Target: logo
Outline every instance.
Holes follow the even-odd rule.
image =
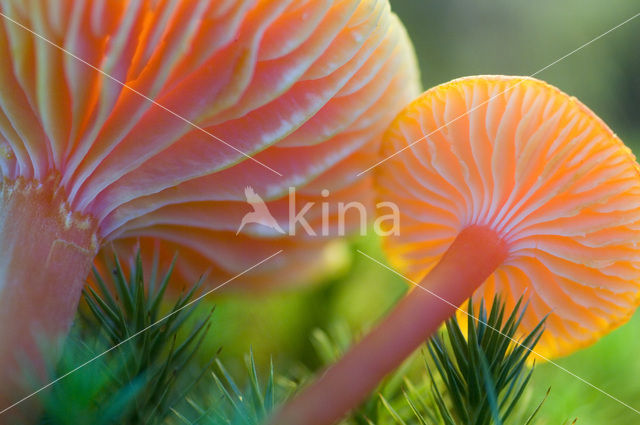
[[[346,228],[353,229],[357,223],[360,230],[360,235],[366,235],[369,223],[367,215],[370,211],[363,203],[355,201],[349,202],[306,202],[302,206],[300,202],[296,202],[296,192],[294,187],[289,187],[288,210],[289,216],[286,224],[288,231],[284,230],[268,209],[267,204],[254,190],[251,186],[247,186],[244,191],[247,202],[253,210],[244,215],[236,234],[237,236],[247,224],[257,224],[267,227],[279,233],[294,236],[298,230],[304,230],[307,236],[333,236],[342,236],[355,233]],[[383,236],[398,235],[399,231],[400,213],[398,207],[393,202],[378,202],[376,206],[376,218],[373,224],[373,229],[376,234]],[[323,189],[320,196],[325,199],[329,197],[329,190]],[[310,215],[317,227],[312,226],[309,220]],[[386,208],[388,213],[382,214]]]
[[[270,212],[262,198],[255,192],[251,186],[247,186],[244,191],[247,203],[249,203],[254,210],[244,215],[242,219],[241,223],[236,233],[237,236],[244,226],[250,223],[260,224],[284,234],[284,231]]]

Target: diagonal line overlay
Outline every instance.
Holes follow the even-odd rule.
[[[464,113],[456,117],[422,137],[410,143],[406,146],[384,158],[368,168],[358,173],[357,176],[359,177],[413,146],[418,143],[426,139],[451,124],[468,115],[498,97],[514,89],[521,84],[524,80],[522,80],[475,106]],[[588,46],[596,41],[640,16],[640,11],[634,15],[603,33],[554,61],[528,76],[528,78],[532,78],[551,67],[562,61],[577,52]]]
[[[29,394],[12,404],[0,410],[0,415],[55,384],[56,383],[103,356],[113,350],[136,337],[187,307],[197,302],[203,298],[257,267],[283,252],[283,250],[280,250],[267,257],[224,282],[220,284],[191,301],[180,308],[175,310],[115,345],[103,352],[93,357],[71,370],[33,392]]]
[[[284,177],[281,173],[277,171],[260,161],[249,155],[222,139],[170,109],[161,104],[139,91],[105,72],[92,64],[88,62],[61,46],[51,41],[0,11],[0,16],[16,25],[32,34],[39,39],[56,48],[98,72],[112,81],[118,84],[143,98],[156,106],[162,109],[191,126],[232,149],[243,156],[267,169],[281,177]]]
[[[470,314],[465,310],[454,304],[432,291],[422,286],[418,283],[405,276],[399,272],[370,256],[357,248],[357,252],[391,272],[402,278],[416,287],[428,293],[443,302],[453,307],[467,316],[484,325],[506,338],[547,362],[553,365],[568,374],[623,406],[640,415],[640,411],[616,397],[574,373],[543,355],[524,345],[517,340],[505,334],[501,331],[490,325],[484,321]]]

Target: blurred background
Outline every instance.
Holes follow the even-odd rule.
[[[423,87],[428,88],[461,76],[485,74],[535,75],[579,99],[598,114],[636,153],[640,153],[640,16],[537,74],[537,72],[593,39],[640,12],[640,1],[636,0],[550,0],[524,1],[502,0],[482,1],[460,0],[391,0],[392,8],[404,23],[414,43],[422,74]],[[309,368],[318,367],[319,360],[314,352],[310,337],[314,329],[330,330],[334,327],[346,325],[356,334],[361,333],[385,313],[408,288],[405,283],[388,271],[356,253],[357,248],[383,259],[376,237],[354,238],[332,247],[333,266],[321,281],[302,289],[283,293],[254,295],[250,297],[225,294],[213,296],[206,302],[216,305],[213,330],[203,353],[209,354],[221,348],[220,356],[232,369],[241,367],[239,359],[252,348],[260,367],[266,367],[271,356],[281,373],[301,360]],[[608,335],[595,345],[552,364],[538,364],[527,398],[532,406],[536,406],[550,387],[550,394],[543,406],[537,423],[559,424],[578,417],[578,424],[608,424],[615,418],[617,424],[640,424],[637,414],[581,381],[576,375],[640,411],[640,315],[636,315],[628,324]]]

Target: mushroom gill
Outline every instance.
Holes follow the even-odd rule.
[[[273,262],[242,277],[245,286],[276,279],[286,282],[290,266],[292,280],[309,276],[304,263],[312,266],[327,239],[266,232],[258,226],[249,226],[235,237],[242,215],[247,212],[243,189],[250,185],[273,209],[283,229],[292,234],[279,206],[292,186],[309,199],[323,200],[322,189],[371,204],[371,179],[356,177],[358,171],[375,160],[382,131],[418,88],[414,55],[405,31],[384,0],[141,1],[6,0],[0,4],[0,171],[3,183],[0,210],[0,359],[5,367],[0,375],[2,404],[19,398],[16,362],[28,359],[41,371],[42,363],[35,333],[51,343],[65,334],[71,323],[84,281],[96,253],[108,243],[125,252],[137,243],[144,249],[160,246],[162,252],[183,251],[178,268],[185,278],[210,270],[211,281],[220,281],[240,273],[281,248],[286,251]]]
[[[543,82],[525,77],[484,76],[459,79],[430,89],[403,110],[385,133],[382,150],[383,162],[373,170],[380,199],[398,205],[401,227],[384,238],[384,249],[395,268],[415,286],[373,330],[274,417],[272,425],[330,425],[360,403],[388,372],[394,369],[472,296],[475,303],[484,297],[488,306],[497,292],[511,309],[522,296],[529,304],[519,331],[526,335],[547,315],[544,334],[536,347],[535,358],[564,355],[593,342],[628,319],[640,302],[640,169],[632,153],[595,114],[576,99]]]
[[[476,304],[484,297],[489,306],[495,294],[500,293],[509,309],[522,297],[530,303],[520,328],[523,333],[530,331],[547,315],[544,333],[535,351],[545,357],[563,356],[592,343],[611,330],[627,321],[640,300],[640,168],[628,147],[591,111],[576,99],[541,81],[517,77],[464,77],[432,89],[411,105],[388,131],[384,151],[390,154],[423,137],[422,141],[380,168],[376,179],[380,197],[400,204],[402,227],[411,230],[384,239],[385,250],[393,264],[414,281],[420,282],[437,263],[460,232],[471,225],[491,229],[507,247],[508,255],[502,263],[473,294]],[[446,123],[468,112],[463,117],[443,127]]]

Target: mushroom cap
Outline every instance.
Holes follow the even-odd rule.
[[[247,226],[238,237],[234,236],[243,215],[250,210],[243,193],[249,185],[275,210],[282,229],[289,230],[280,207],[293,185],[310,200],[322,201],[321,189],[371,203],[371,181],[355,174],[375,161],[382,132],[395,115],[419,90],[414,52],[403,28],[385,0],[303,1],[279,0],[243,1],[61,1],[53,2],[10,0],[1,3],[1,12],[69,52],[62,51],[6,18],[0,21],[0,154],[0,177],[42,180],[58,173],[70,210],[96,218],[102,243],[126,252],[134,246],[160,246],[163,251],[185,251],[189,258],[177,264],[189,277],[209,270],[214,278],[237,274],[280,249],[286,248],[271,267],[295,266],[301,272],[281,273],[278,284],[305,275],[297,249],[317,253],[324,242],[266,232],[261,226]],[[259,280],[261,271],[274,272],[264,265],[241,278],[247,281]]]
[[[477,304],[482,298],[490,305],[495,293],[499,293],[510,309],[521,296],[529,303],[521,328],[522,333],[530,332],[547,314],[546,329],[535,351],[546,357],[564,355],[596,341],[599,337],[627,321],[640,301],[640,169],[633,154],[595,114],[576,99],[541,81],[525,77],[479,76],[455,80],[428,90],[399,114],[384,136],[383,158],[405,149],[376,168],[376,184],[381,200],[396,202],[401,212],[399,235],[386,237],[384,245],[391,262],[418,283],[439,260],[460,231],[471,224],[482,225],[495,230],[508,247],[508,257],[474,294],[472,300]]]

